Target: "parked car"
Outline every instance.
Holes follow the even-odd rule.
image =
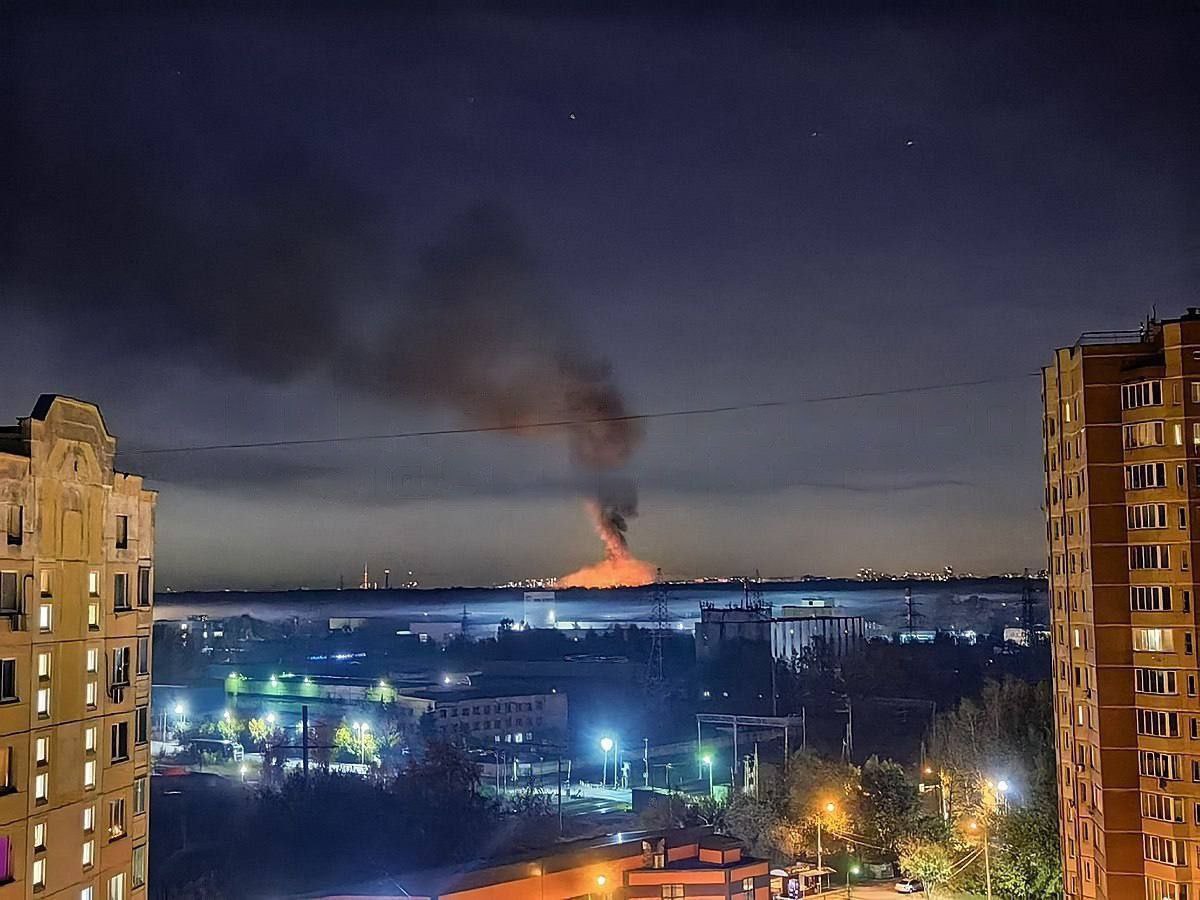
[[[924,886],[921,880],[914,878],[904,878],[895,885],[895,892],[903,894],[914,894],[924,892]]]

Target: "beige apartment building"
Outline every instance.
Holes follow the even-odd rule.
[[[1084,334],[1073,347],[1057,350],[1054,364],[1043,369],[1047,539],[1057,731],[1056,738],[1065,898],[1200,900],[1200,701],[1197,697],[1196,525],[1200,510],[1200,310],[1192,309],[1177,320],[1147,322],[1138,332]]]
[[[150,655],[155,493],[143,489],[142,478],[113,471],[116,442],[95,405],[60,396],[44,395],[29,416],[0,429],[0,900],[37,897],[58,900],[124,900],[146,896],[148,857]]]

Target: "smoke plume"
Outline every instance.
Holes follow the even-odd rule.
[[[629,481],[610,481],[603,483],[596,499],[588,502],[588,510],[605,550],[601,561],[558,579],[557,586],[565,588],[578,587],[597,588],[646,585],[654,580],[653,566],[636,558],[629,549],[626,535],[629,519],[637,516],[637,498],[635,486]]]
[[[573,463],[587,472],[615,471],[627,463],[641,436],[608,365],[571,326],[563,304],[543,277],[511,215],[497,206],[475,208],[461,216],[411,264],[392,244],[404,222],[401,212],[310,154],[306,121],[290,132],[282,121],[266,143],[251,138],[264,128],[253,116],[242,122],[240,97],[226,97],[219,128],[178,98],[179,85],[150,78],[134,63],[96,80],[85,66],[54,84],[77,100],[69,114],[33,115],[47,108],[40,80],[16,81],[14,92],[21,110],[7,141],[11,191],[0,208],[0,292],[23,313],[60,325],[72,355],[95,353],[95,362],[143,376],[146,359],[215,369],[267,384],[318,378],[401,409],[434,407],[454,411],[468,424],[497,427],[566,423],[527,434],[566,440]],[[136,354],[112,354],[108,348],[127,345],[129,335],[145,336]],[[623,536],[618,507],[601,534]],[[139,140],[130,139],[131,122],[137,122]]]

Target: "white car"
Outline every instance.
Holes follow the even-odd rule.
[[[903,894],[916,894],[924,891],[924,886],[921,880],[914,878],[904,878],[895,885],[895,892]]]

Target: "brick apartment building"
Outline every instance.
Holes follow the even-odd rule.
[[[0,431],[0,620],[0,900],[38,897],[47,900],[126,900],[145,896],[147,874],[150,668],[155,494],[143,488],[141,478],[113,471],[116,442],[95,405],[48,394],[39,399],[31,415]]]

